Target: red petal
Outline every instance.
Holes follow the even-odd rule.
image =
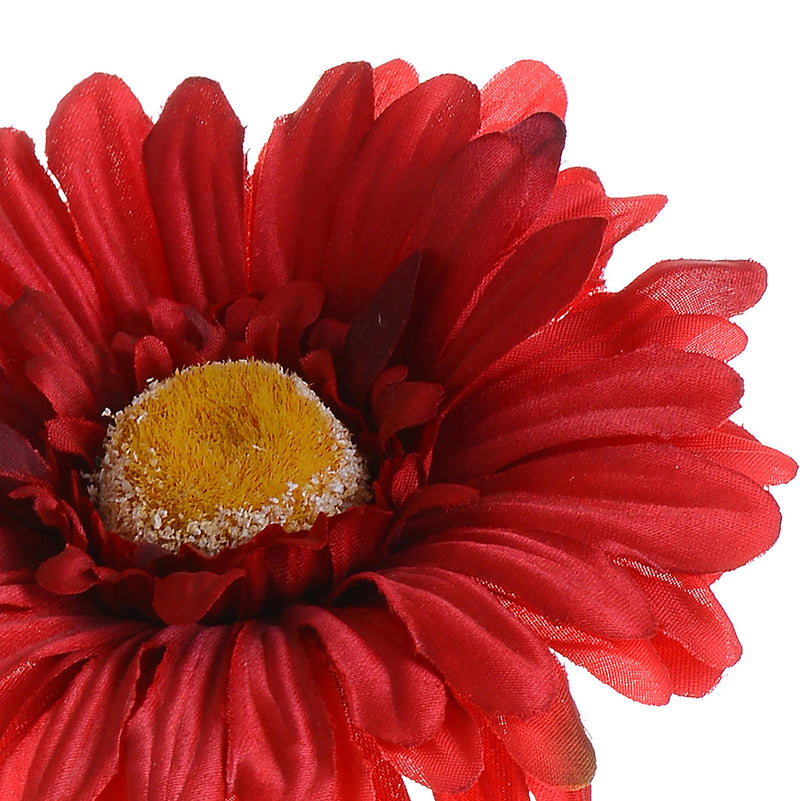
[[[653,346],[598,361],[564,374],[538,387],[525,376],[525,367],[506,379],[468,396],[444,418],[437,441],[431,475],[446,481],[466,481],[498,470],[526,456],[556,446],[592,439],[629,436],[668,437],[712,429],[736,410],[744,387],[739,376],[722,362],[703,356]]]
[[[591,787],[589,786],[576,789],[567,789],[549,786],[532,777],[528,777],[528,786],[536,801],[591,801],[592,796]]]
[[[463,792],[474,784],[483,769],[483,755],[480,730],[465,709],[451,698],[447,705],[444,723],[434,738],[427,742],[410,748],[384,743],[378,743],[383,755],[402,773],[410,778],[431,788],[435,794]]]
[[[756,303],[766,289],[766,272],[762,266],[752,261],[700,261],[682,260],[659,262],[632,282],[625,291],[639,293],[668,306],[682,314],[710,314],[728,318],[741,313]]]
[[[301,647],[278,627],[256,622],[244,623],[238,635],[232,656],[228,684],[228,737],[226,783],[240,801],[267,799],[278,801],[331,797],[335,774],[333,734],[324,707],[315,691],[315,683]]]
[[[36,158],[32,141],[23,133],[9,129],[0,129],[0,181],[4,190],[0,194],[0,258],[3,264],[0,286],[15,300],[24,286],[59,295],[64,304],[83,329],[98,337],[104,328],[101,303],[92,273],[85,261],[70,217],[53,184]]]
[[[592,780],[595,769],[595,755],[591,744],[587,737],[574,703],[570,695],[565,672],[559,665],[554,673],[557,678],[557,696],[547,711],[525,722],[512,718],[501,718],[494,724],[494,730],[512,757],[523,770],[537,780],[556,787],[573,788],[588,785]]]
[[[138,709],[129,721],[123,740],[128,765],[127,788],[129,798],[139,801],[215,801],[225,797],[225,751],[226,729],[225,696],[232,644],[230,627],[166,627],[150,641],[154,647],[164,647],[164,655]]]
[[[563,119],[567,109],[567,99],[563,84],[559,76],[543,63],[530,60],[516,62],[495,75],[481,90],[481,125],[480,134],[507,129],[524,118],[539,112],[550,112]]]
[[[175,365],[167,347],[160,338],[150,335],[146,335],[136,342],[134,354],[134,368],[138,391],[143,391],[149,379],[161,380],[172,375]]]
[[[713,460],[723,466],[746,475],[758,484],[767,485],[786,483],[796,476],[797,466],[794,460],[778,451],[763,445],[745,430],[732,422],[728,421],[713,431],[676,440],[682,447]]]
[[[315,86],[306,102],[293,114],[278,121],[269,140],[262,151],[253,176],[252,268],[251,283],[254,290],[261,291],[279,286],[293,279],[310,279],[319,280],[338,198],[346,175],[359,145],[373,121],[372,69],[364,62],[342,65],[326,72]]]
[[[425,423],[433,418],[443,398],[443,390],[440,385],[426,382],[403,382],[387,384],[375,397],[373,402],[374,412],[379,428],[379,437],[383,444],[398,431]]]
[[[47,481],[52,478],[51,468],[34,448],[27,438],[0,420],[0,476],[13,479],[18,482]]]
[[[168,625],[177,625],[195,623],[202,619],[230,586],[246,576],[245,570],[231,568],[221,575],[207,571],[191,572],[175,572],[155,580],[152,604],[154,612]]]
[[[478,89],[460,77],[444,75],[422,84],[393,103],[375,122],[360,146],[339,199],[332,236],[325,263],[324,280],[329,293],[330,314],[340,319],[352,319],[360,312],[400,259],[403,243],[444,165],[469,139],[478,126]]]
[[[442,792],[433,794],[435,801],[504,801],[529,801],[529,795],[524,774],[492,732],[486,727],[482,725],[481,730],[484,761],[484,769],[476,783],[465,792],[456,794]]]
[[[573,625],[592,633],[611,638],[643,638],[655,634],[655,622],[644,594],[627,572],[611,564],[602,553],[577,541],[543,532],[519,533],[482,527],[450,530],[435,534],[422,544],[399,553],[392,562],[405,566],[432,566],[463,574],[512,594],[556,623]]]
[[[555,182],[560,156],[560,148],[545,147],[532,153],[515,138],[506,134],[490,134],[472,142],[452,159],[440,176],[409,240],[408,248],[423,252],[423,267],[417,291],[419,320],[415,320],[415,352],[425,365],[434,363],[481,282],[491,274],[521,215],[532,215],[543,206]],[[553,132],[551,124],[538,134],[545,144],[550,143]]]
[[[203,311],[211,304],[221,303],[245,291],[244,240],[244,182],[243,129],[217,83],[199,78],[186,80],[170,96],[159,119],[147,137],[143,150],[147,183],[177,300],[190,304]]]
[[[117,769],[122,733],[134,704],[140,670],[139,661],[140,641],[134,640],[107,649],[83,665],[51,708],[42,715],[41,722],[17,747],[29,751],[25,773],[15,766],[15,778],[24,785],[24,791],[11,797],[29,801],[37,801],[48,796],[57,788],[59,801],[82,801],[95,798]],[[0,785],[7,786],[0,771]]]
[[[718,683],[725,669],[717,665],[710,665],[694,656],[678,642],[667,636],[659,633],[653,640],[653,644],[660,658],[667,668],[671,677],[673,688],[673,692],[677,695],[688,697],[702,697],[712,690]]]
[[[373,80],[375,99],[375,115],[376,119],[389,106],[403,95],[413,90],[419,83],[417,71],[412,65],[400,59],[396,59],[377,66],[373,71]]]
[[[433,737],[443,724],[447,696],[440,679],[415,658],[412,645],[401,624],[387,610],[359,609],[343,609],[329,612],[318,607],[296,607],[289,610],[289,619],[294,626],[310,627],[317,633],[320,643],[337,669],[337,674],[353,724],[381,740],[403,745],[416,745]]]
[[[670,445],[640,444],[598,447],[538,458],[485,480],[478,487],[492,504],[486,515],[496,524],[507,518],[513,528],[522,520],[536,529],[557,531],[608,550],[623,553],[666,570],[690,573],[716,573],[735,569],[768,549],[776,540],[781,518],[775,502],[767,492],[743,476]],[[477,526],[475,506],[470,507],[470,521]]]
[[[449,389],[466,385],[492,362],[552,319],[575,298],[591,272],[603,232],[604,222],[594,217],[562,223],[533,234],[512,255],[496,273],[483,292],[461,328],[449,342],[436,368],[437,375],[446,376]]]
[[[117,320],[126,327],[141,317],[150,298],[171,295],[170,284],[153,215],[142,162],[142,145],[152,125],[126,85],[117,77],[96,74],[76,86],[60,103],[48,128],[46,149],[49,165],[67,196],[69,206],[88,249]]]
[[[553,696],[552,656],[539,639],[501,606],[491,593],[472,579],[435,568],[395,568],[380,574],[361,574],[360,578],[368,577],[380,589],[393,611],[405,624],[420,653],[432,662],[453,689],[486,711],[528,717],[546,709]],[[464,660],[464,653],[470,653],[472,658]],[[495,678],[487,683],[487,675]]]

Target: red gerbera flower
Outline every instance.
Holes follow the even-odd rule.
[[[279,120],[250,177],[242,153],[243,129],[216,83],[191,78],[174,92],[154,125],[120,79],[96,74],[61,102],[47,132],[47,161],[66,203],[20,131],[0,133],[0,443],[0,733],[0,788],[3,801],[261,801],[265,799],[407,800],[401,773],[429,786],[441,801],[587,799],[595,762],[555,651],[639,702],[664,703],[672,693],[702,696],[740,655],[735,633],[709,588],[716,578],[768,549],[778,534],[779,512],[763,485],[789,480],[796,466],[728,421],[742,394],[741,380],[725,363],[744,347],[744,334],[727,319],[753,304],[765,288],[764,270],[753,262],[662,262],[617,294],[604,290],[601,273],[615,243],[658,213],[663,197],[609,198],[590,170],[559,170],[566,102],[559,78],[538,62],[515,63],[481,90],[451,74],[421,84],[407,63],[349,64],[327,71],[299,111]]]

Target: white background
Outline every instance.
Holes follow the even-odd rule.
[[[565,164],[592,166],[602,177],[609,194],[666,193],[671,202],[656,221],[618,248],[609,270],[609,282],[616,287],[660,258],[756,258],[770,269],[770,288],[759,308],[740,319],[751,339],[747,354],[736,361],[748,387],[738,419],[765,442],[800,456],[800,430],[796,415],[798,252],[796,241],[800,216],[797,106],[798,54],[789,2],[555,2],[444,2],[409,0],[383,4],[333,0],[324,3],[190,2],[66,2],[23,5],[0,0],[0,124],[26,129],[41,145],[47,121],[58,100],[79,80],[95,70],[120,73],[154,116],[173,87],[184,77],[200,73],[219,80],[246,127],[251,159],[269,133],[272,118],[299,106],[321,71],[342,61],[364,59],[376,64],[399,55],[416,64],[423,78],[454,71],[480,84],[502,67],[522,57],[544,60],[564,77],[570,100]],[[718,594],[735,622],[746,655],[706,700],[675,700],[664,708],[645,708],[616,695],[580,670],[571,670],[573,691],[598,753],[595,801],[643,801],[788,798],[796,791],[798,670],[796,569],[799,555],[800,513],[797,485],[776,492],[786,512],[783,539],[771,553],[718,583]]]

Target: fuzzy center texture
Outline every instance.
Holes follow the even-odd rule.
[[[105,452],[98,472],[92,477],[90,489],[104,524],[126,538],[155,543],[176,552],[185,542],[211,556],[225,548],[243,544],[270,524],[279,524],[289,532],[310,527],[320,513],[333,514],[370,499],[367,463],[355,448],[348,431],[302,379],[272,363],[246,360],[211,363],[178,371],[168,379],[152,383],[124,409],[116,413],[106,435]]]

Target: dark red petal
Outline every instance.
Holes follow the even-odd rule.
[[[393,102],[416,87],[419,82],[417,71],[412,65],[400,59],[395,59],[378,66],[373,71],[373,80],[375,99],[375,114],[376,118]]]
[[[408,746],[418,744],[432,738],[443,724],[447,694],[440,679],[414,656],[413,646],[402,625],[386,610],[364,609],[342,609],[329,612],[319,607],[293,607],[287,618],[293,625],[312,628],[336,669],[352,722],[369,734],[382,740]]]
[[[149,300],[160,296],[171,297],[170,283],[153,215],[142,162],[142,144],[152,126],[134,95],[121,80],[113,76],[97,74],[77,85],[59,104],[48,128],[46,149],[49,165],[67,196],[69,206],[92,258],[98,279],[103,285],[117,321],[126,326],[141,318]]]
[[[23,133],[10,129],[0,129],[0,260],[4,267],[0,275],[0,286],[14,301],[24,286],[59,295],[70,313],[88,333],[98,337],[103,329],[103,316],[99,294],[91,270],[85,261],[69,215],[54,186],[35,156],[33,142]]]
[[[330,797],[333,790],[335,768],[333,734],[304,654],[296,640],[289,638],[280,627],[249,621],[238,633],[232,656],[227,686],[228,744],[227,751],[226,784],[240,801],[257,801],[262,798],[280,801]]]
[[[660,262],[635,279],[624,292],[629,293],[638,293],[665,304],[681,314],[710,314],[727,318],[741,313],[755,304],[759,300],[766,288],[766,272],[762,266],[752,261],[700,261],[682,260]]]
[[[414,320],[414,345],[417,358],[427,365],[434,363],[481,282],[491,275],[520,217],[534,215],[545,203],[555,182],[560,158],[560,147],[550,147],[554,133],[563,134],[559,120],[548,117],[542,130],[535,125],[541,149],[507,134],[491,134],[475,140],[461,150],[446,166],[435,186],[410,237],[408,248],[423,253],[423,268],[418,285],[418,318]]]
[[[474,86],[458,76],[444,75],[423,83],[394,102],[375,122],[358,150],[339,199],[330,244],[325,261],[324,282],[327,288],[330,314],[340,319],[352,319],[360,312],[400,259],[403,244],[444,165],[469,139],[479,124],[479,95]]]
[[[24,789],[21,793],[3,797],[32,801],[51,796],[57,787],[59,801],[84,801],[95,798],[117,769],[122,732],[134,705],[140,669],[139,660],[141,637],[109,648],[82,665],[53,706],[42,714],[39,724],[33,728],[16,748],[29,752],[24,775],[17,764],[14,769],[15,778]],[[9,787],[3,776],[0,768],[0,786]]]
[[[42,481],[48,481],[52,478],[51,468],[31,444],[27,438],[0,420],[0,476],[13,479],[19,482]]]
[[[150,640],[151,646],[164,648],[164,654],[139,707],[128,723],[123,740],[128,766],[127,786],[128,798],[146,801],[216,801],[225,797],[225,756],[226,724],[225,699],[232,644],[230,627],[171,626],[163,629]]]
[[[245,570],[231,569],[220,575],[209,571],[190,572],[175,572],[155,580],[152,604],[154,612],[168,625],[177,625],[195,623],[202,619],[230,586],[246,576]]]
[[[481,90],[481,134],[506,129],[530,115],[541,112],[550,112],[563,119],[567,109],[567,98],[561,78],[543,63],[531,60],[522,60],[511,65],[495,75]]]
[[[536,233],[520,245],[489,282],[461,328],[449,342],[436,368],[437,375],[445,377],[450,390],[466,385],[492,362],[552,319],[575,298],[590,274],[597,254],[605,223],[596,217],[561,223]]]
[[[55,450],[83,457],[87,464],[93,466],[102,445],[106,432],[106,428],[100,424],[89,420],[64,417],[58,417],[45,421],[48,444]]]
[[[483,481],[477,486],[487,498],[486,511],[470,506],[470,523],[478,526],[479,515],[497,525],[557,531],[611,551],[623,553],[666,570],[689,573],[716,573],[735,569],[768,549],[775,542],[780,524],[780,512],[771,496],[748,478],[672,446],[645,443],[598,447],[534,459]]]
[[[61,553],[52,557],[41,564],[36,572],[36,580],[39,585],[50,592],[59,595],[69,595],[82,593],[95,586],[105,578],[117,572],[105,567],[99,567],[85,551],[68,544]]]
[[[320,279],[335,210],[345,177],[358,147],[373,121],[372,69],[362,62],[342,65],[324,73],[307,100],[295,113],[279,120],[261,154],[253,176],[253,198],[251,287],[262,292],[296,279]]]
[[[263,320],[270,320],[269,326],[274,325],[277,336],[275,344],[277,361],[286,367],[294,367],[298,362],[301,350],[301,339],[309,326],[318,318],[324,302],[324,291],[320,284],[310,281],[295,281],[265,293],[264,300],[254,309],[252,319],[247,328],[246,336],[252,336],[254,323]]]
[[[463,792],[474,784],[483,769],[483,753],[480,730],[468,712],[450,697],[446,709],[444,722],[434,738],[427,742],[410,748],[386,743],[378,743],[383,755],[402,773],[412,779],[429,787],[436,793],[448,792],[455,793]]]
[[[362,403],[374,381],[387,364],[405,329],[409,317],[420,264],[420,256],[416,252],[403,261],[386,279],[371,298],[367,306],[352,323],[347,334],[339,359],[339,382],[347,397],[358,403]]]
[[[144,142],[143,155],[148,187],[176,298],[204,312],[210,304],[223,303],[246,289],[244,254],[244,183],[243,128],[217,83],[197,78],[185,81],[170,96],[159,119]]]
[[[718,425],[738,408],[743,388],[740,377],[723,363],[704,356],[653,346],[609,358],[598,360],[539,386],[526,380],[524,368],[509,377],[467,397],[444,418],[437,441],[431,475],[446,481],[466,481],[498,470],[526,456],[554,446],[607,437],[641,436],[662,438],[705,431]]]
[[[592,780],[596,766],[594,752],[569,692],[566,675],[562,667],[558,666],[554,674],[557,679],[557,693],[553,702],[545,712],[525,722],[510,717],[497,719],[493,728],[511,756],[526,773],[537,780],[553,786],[567,789],[588,785]]]
[[[425,382],[409,382],[388,383],[374,398],[373,405],[380,440],[383,444],[398,431],[425,423],[433,418],[444,395],[442,387],[438,384]]]
[[[631,576],[624,570],[611,564],[601,552],[569,538],[541,532],[521,533],[481,527],[445,531],[434,535],[418,546],[400,552],[392,562],[405,566],[432,566],[467,575],[512,594],[526,604],[541,612],[556,624],[570,624],[600,636],[615,638],[645,638],[655,633],[655,622],[645,595]]]
[[[418,649],[443,675],[452,688],[486,711],[529,717],[547,708],[554,693],[552,656],[536,636],[503,608],[490,592],[470,578],[436,568],[394,568],[382,574],[362,574],[360,578],[369,577],[407,628]],[[487,674],[495,678],[490,682],[485,681]],[[469,659],[464,658],[465,652],[473,656]]]

